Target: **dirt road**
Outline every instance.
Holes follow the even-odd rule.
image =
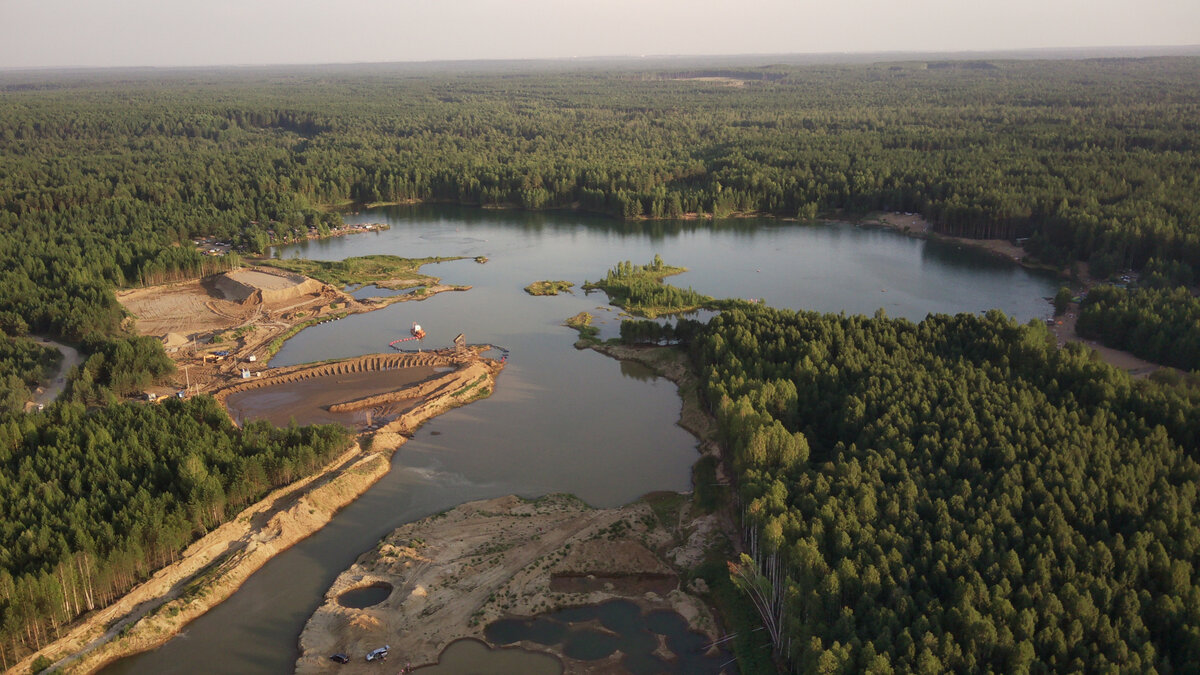
[[[82,359],[78,351],[73,347],[44,338],[38,338],[43,345],[57,349],[63,357],[57,372],[48,379],[42,386],[43,391],[33,397],[34,402],[38,404],[47,405],[57,399],[65,388],[66,376],[72,368],[81,363]]]

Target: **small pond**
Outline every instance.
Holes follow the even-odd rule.
[[[393,586],[385,582],[382,582],[356,588],[344,592],[338,596],[337,601],[340,606],[353,609],[364,609],[384,602],[391,594]]]
[[[732,656],[720,649],[710,649],[711,640],[703,634],[690,630],[684,617],[670,610],[643,611],[637,604],[626,600],[616,600],[601,604],[563,609],[528,619],[501,619],[485,627],[485,637],[494,644],[505,645],[526,641],[549,646],[558,645],[567,658],[583,661],[596,661],[612,657],[625,670],[636,675],[663,673],[685,675],[733,672]]]

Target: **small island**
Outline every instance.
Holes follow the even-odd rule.
[[[575,285],[571,282],[558,280],[558,281],[541,280],[543,281],[536,281],[525,287],[524,289],[528,294],[536,296],[552,296],[557,295],[561,292],[571,293],[571,288]]]
[[[335,261],[327,261],[304,259],[263,259],[260,263],[303,275],[339,287],[354,285],[373,284],[381,288],[402,288],[413,285],[428,284],[432,278],[422,273],[420,268],[427,264],[460,260],[460,257],[432,257],[408,259],[393,255],[376,254]]]
[[[632,315],[648,318],[655,318],[662,315],[675,314],[706,308],[717,308],[719,303],[712,297],[698,293],[690,288],[684,289],[662,283],[664,278],[686,272],[687,268],[666,265],[658,254],[648,265],[635,265],[629,261],[620,263],[609,271],[604,279],[594,282],[584,282],[583,291],[600,290],[608,294],[611,304],[622,308]]]
[[[592,325],[593,316],[587,312],[581,312],[565,320],[564,325],[574,329],[579,332],[579,340],[575,343],[576,348],[582,349],[598,343],[599,329]]]

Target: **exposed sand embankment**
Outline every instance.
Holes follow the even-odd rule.
[[[232,594],[250,575],[274,556],[323,526],[335,512],[357,497],[386,473],[389,467],[386,455],[379,452],[364,453],[357,443],[317,474],[277,490],[188,547],[179,561],[167,566],[112,605],[91,616],[64,637],[37,653],[54,658],[68,657],[57,664],[65,673],[89,673],[120,657],[153,648],[165,642],[183,626]],[[14,667],[24,673],[36,655]]]
[[[675,563],[697,560],[714,531],[707,525],[714,517],[694,514],[686,496],[669,495],[657,510],[644,500],[616,509],[593,509],[571,495],[551,495],[532,502],[512,496],[464,504],[451,510],[398,528],[336,579],[301,635],[296,673],[374,672],[374,664],[363,661],[361,655],[383,644],[391,645],[394,662],[434,663],[447,644],[463,637],[482,638],[486,624],[507,616],[531,616],[557,608],[594,604],[622,596],[646,609],[670,609],[682,615],[693,628],[715,638],[718,626],[705,604],[696,595],[680,588]],[[379,604],[362,609],[342,607],[337,598],[347,591],[373,585],[391,585],[391,594]],[[611,672],[620,655],[598,662],[575,662],[553,646],[529,644],[531,648],[558,654],[567,673]],[[340,667],[327,658],[336,651],[354,655],[351,663]],[[557,580],[572,580],[567,591]],[[664,523],[655,512],[668,515]]]
[[[366,491],[388,471],[390,452],[407,440],[405,435],[436,415],[491,393],[503,364],[479,358],[437,378],[416,385],[420,403],[376,434],[367,453],[357,443],[318,473],[277,490],[187,548],[180,560],[162,569],[117,602],[91,616],[72,629],[69,634],[13,667],[24,672],[39,654],[58,660],[62,672],[89,673],[118,658],[159,646],[190,622],[230,596],[247,578],[271,558],[324,526],[336,512]],[[367,357],[313,367],[299,366],[288,370],[287,376],[301,378],[306,370],[347,368],[360,369],[410,355],[374,355],[382,361]]]

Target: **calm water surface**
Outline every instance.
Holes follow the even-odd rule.
[[[560,325],[565,318],[586,310],[597,316],[605,335],[615,334],[620,320],[601,294],[531,297],[521,289],[534,280],[595,281],[618,261],[648,262],[655,254],[690,271],[669,281],[717,297],[763,298],[776,307],[870,314],[881,308],[890,316],[919,320],[931,312],[978,312],[996,307],[1023,321],[1048,315],[1056,281],[976,251],[843,224],[800,226],[768,220],[736,220],[711,228],[690,223],[625,223],[573,214],[542,214],[443,207],[393,207],[347,217],[348,222],[389,222],[391,230],[287,247],[278,254],[326,260],[380,253],[409,257],[463,256],[468,259],[424,267],[447,283],[473,285],[470,292],[450,293],[308,328],[287,343],[271,363],[279,366],[386,351],[388,342],[405,334],[414,320],[427,329],[426,348],[446,346],[460,332],[472,343],[491,343],[511,350],[493,396],[431,420],[393,458],[391,472],[320,531],[268,563],[231,598],[196,621],[163,648],[115,663],[107,673],[289,673],[297,657],[297,635],[338,573],[395,527],[467,501],[514,493],[527,496],[569,491],[598,507],[624,504],[652,490],[690,490],[690,467],[696,458],[695,440],[674,424],[681,406],[673,385],[638,367],[572,348],[575,332]]]

